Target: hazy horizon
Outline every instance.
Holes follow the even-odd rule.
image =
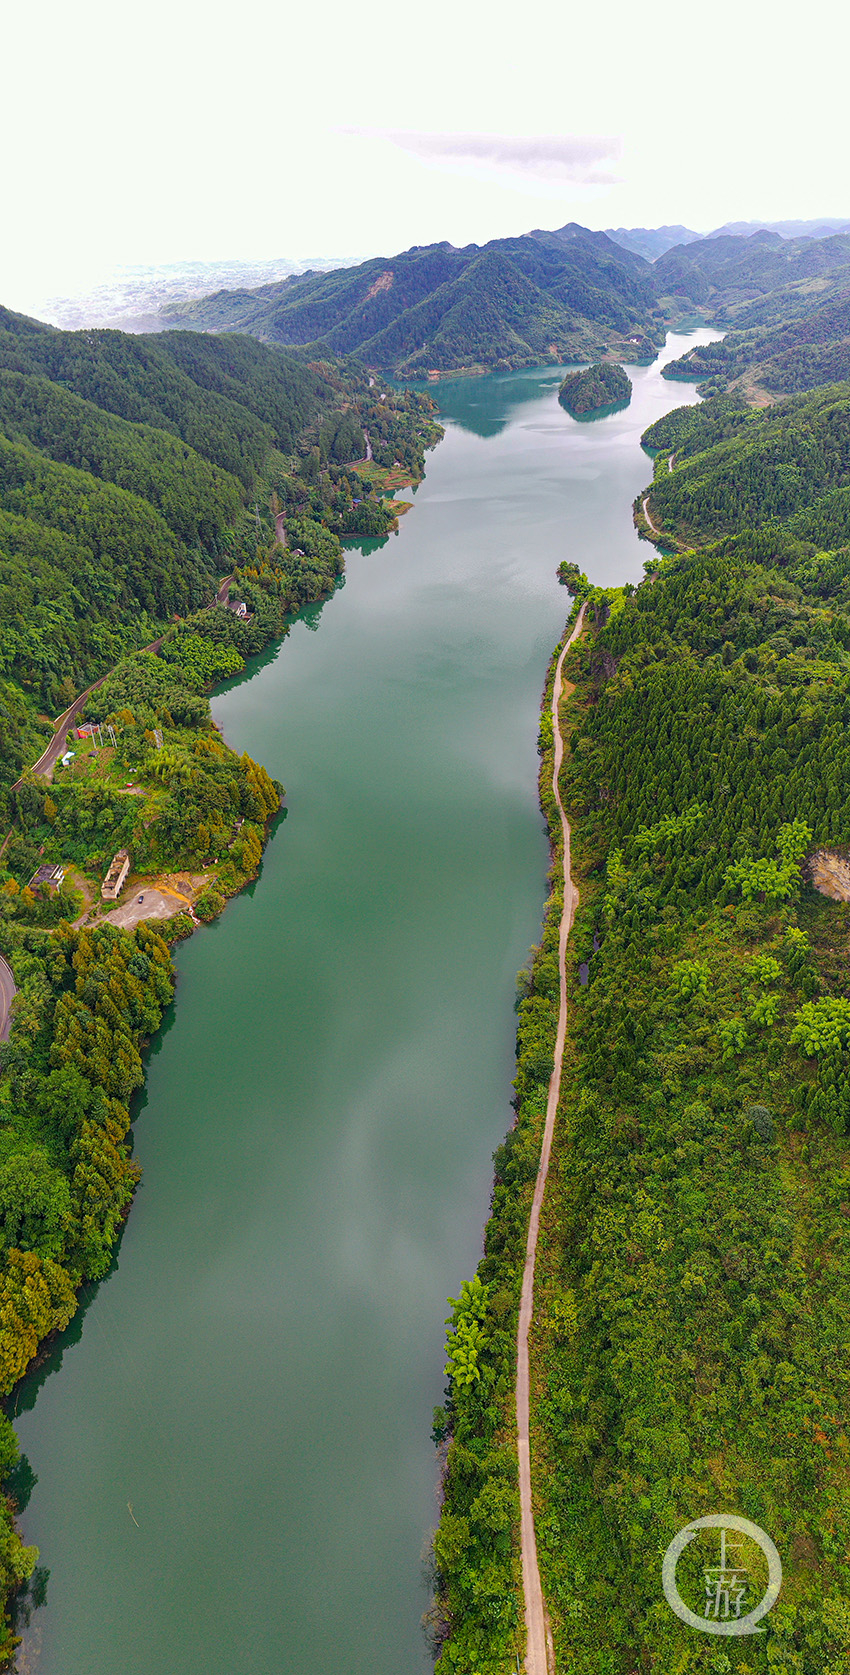
[[[76,288],[38,297],[20,310],[67,329],[112,323],[130,330],[152,329],[157,323],[157,309],[220,289],[255,288],[310,269],[325,270],[355,265],[362,261],[398,254],[389,250],[375,250],[362,255],[267,256],[251,259],[232,255],[216,259],[177,258],[167,262],[115,263]],[[806,217],[807,226],[847,219],[836,216]],[[689,228],[703,237],[718,233],[728,224],[724,222],[713,228]],[[803,219],[789,216],[774,218],[777,224],[792,224]],[[655,229],[618,227],[617,231],[643,231]],[[759,221],[752,220],[747,229],[757,230]],[[658,227],[684,224],[659,222]],[[590,230],[614,232],[608,227]]]
[[[765,5],[743,9],[723,0],[706,16],[678,14],[670,37],[656,29],[645,43],[625,3],[584,14],[545,4],[530,29],[482,29],[480,9],[436,0],[426,19],[379,0],[367,12],[286,11],[249,0],[239,14],[153,0],[142,18],[95,0],[69,10],[50,0],[45,10],[19,9],[7,21],[6,60],[21,72],[8,78],[0,124],[8,159],[0,297],[7,306],[32,310],[39,301],[92,288],[118,265],[277,259],[280,252],[340,252],[353,261],[443,239],[462,245],[577,220],[594,228],[681,224],[708,231],[728,220],[835,217],[846,199],[843,58],[822,51],[823,28],[786,37]],[[695,94],[719,69],[734,69],[735,99],[710,114],[711,93]]]

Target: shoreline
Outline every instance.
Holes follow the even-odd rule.
[[[132,1183],[129,1198],[118,1216],[109,1248],[109,1264],[104,1273],[85,1274],[73,1288],[74,1309],[41,1337],[30,1359],[0,1400],[0,1419],[13,1427],[19,1393],[25,1381],[45,1367],[67,1329],[73,1327],[85,1302],[85,1294],[108,1278],[135,1201],[142,1170],[134,1158],[133,1127],[139,1115],[139,1099],[146,1087],[150,1052],[167,1016],[165,1010],[155,1029],[137,1041],[144,1077],[129,1097],[126,1161]],[[169,1006],[177,1005],[178,975],[172,954],[175,946],[216,921],[231,903],[260,877],[265,852],[276,826],[286,816],[285,789],[281,785],[279,806],[267,813],[262,824],[262,847],[253,869],[232,889],[222,891],[216,874],[211,884],[223,897],[221,906],[209,921],[197,917],[189,900],[168,917],[146,916],[126,926],[113,922],[111,912],[86,923],[91,905],[84,903],[83,914],[71,927],[74,934],[94,935],[108,925],[137,946],[138,933],[159,939],[167,954],[171,985]],[[32,1575],[37,1575],[41,1557],[37,1547],[24,1548],[21,1526],[27,1507],[19,1508],[13,1497],[2,1496],[8,1510],[10,1536],[33,1561],[5,1596],[2,1603],[16,1643],[0,1650],[0,1669],[14,1670],[22,1642],[19,1631],[29,1629],[28,1614],[32,1609],[27,1593]],[[355,535],[341,539],[342,567],[332,585],[288,615],[257,651],[251,654],[237,679],[253,679],[250,663],[282,645],[301,613],[330,600],[344,578],[346,548],[370,540],[369,536]],[[76,698],[58,718],[52,739],[34,767],[49,757],[51,771],[65,740],[59,734],[69,731],[90,693],[103,684],[114,671],[110,669]],[[234,675],[224,675],[203,691],[207,700],[232,682]],[[238,759],[239,753],[229,744],[219,724],[210,718],[213,732]],[[137,881],[120,897],[128,896],[124,907],[131,909],[140,887]],[[216,590],[216,600],[207,608],[212,610],[231,579],[229,575]],[[145,894],[159,891],[157,879],[141,884]],[[162,635],[153,644],[139,649],[158,652]],[[46,932],[46,940],[58,927],[50,926]],[[34,773],[36,768],[27,768],[21,778]],[[199,865],[191,871],[206,871]],[[22,1613],[16,1622],[16,1609]]]
[[[539,1230],[560,1095],[567,1019],[566,949],[580,895],[571,875],[570,858],[571,828],[562,803],[558,784],[565,746],[560,723],[560,707],[564,694],[562,676],[565,656],[583,633],[586,606],[582,602],[573,627],[560,652],[554,671],[551,710],[553,737],[552,794],[560,822],[561,855],[560,862],[563,897],[558,929],[559,1008],[553,1068],[549,1086],[541,1152],[530,1213],[520,1304],[517,1341],[516,1402],[520,1505],[520,1532],[527,1641],[525,1659],[527,1675],[548,1675],[552,1644],[539,1570],[533,1512],[529,1426],[530,1371],[529,1366],[529,1336],[534,1316],[534,1280]]]
[[[435,1675],[452,1675],[460,1659],[493,1658],[522,1660],[525,1655],[523,1563],[517,1417],[517,1369],[520,1300],[528,1259],[530,1221],[542,1160],[549,1095],[553,1080],[561,997],[558,957],[565,918],[563,832],[556,799],[553,711],[556,674],[573,640],[582,604],[575,602],[547,666],[540,706],[538,799],[549,837],[548,893],[529,970],[518,973],[523,985],[516,1044],[515,1121],[494,1155],[494,1183],[482,1258],[469,1285],[485,1287],[479,1312],[482,1337],[478,1382],[462,1390],[453,1382],[447,1409],[435,1408],[433,1438],[441,1458],[447,1440],[439,1524],[434,1539],[436,1594],[424,1621],[437,1655]],[[483,1499],[501,1497],[506,1520],[497,1561],[499,1594],[505,1604],[495,1616],[486,1607],[496,1579],[491,1576],[479,1602],[471,1606],[465,1576],[493,1564],[492,1534],[478,1562],[469,1553],[467,1503],[475,1492]],[[558,1012],[554,1010],[552,968],[558,973]],[[477,1461],[472,1488],[468,1481],[473,1456]],[[460,1546],[460,1529],[466,1525],[467,1541]],[[443,1646],[452,1654],[447,1662],[441,1656]]]

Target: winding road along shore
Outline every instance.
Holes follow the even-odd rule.
[[[11,1028],[11,1006],[17,991],[12,971],[6,959],[0,955],[0,1041],[8,1041]]]
[[[563,742],[559,720],[559,704],[562,688],[562,669],[565,655],[582,631],[585,611],[583,604],[573,629],[558,658],[553,685],[552,706],[554,748],[553,789],[562,827],[564,895],[559,936],[559,1014],[552,1076],[550,1080],[542,1146],[529,1223],[518,1322],[516,1402],[522,1572],[527,1635],[525,1665],[526,1675],[554,1675],[554,1653],[546,1616],[538,1564],[532,1502],[529,1429],[529,1333],[533,1314],[535,1265],[541,1208],[545,1191],[561,1081],[567,1014],[565,957],[567,941],[578,902],[578,891],[571,880],[570,859],[571,831],[560,796],[558,782],[563,756]]]
[[[662,533],[655,524],[651,516],[649,509],[649,495],[644,495],[642,502],[642,511],[645,519],[650,528],[657,536]]]

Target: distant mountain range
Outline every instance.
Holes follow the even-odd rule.
[[[667,225],[652,229],[644,228],[606,228],[607,234],[613,241],[652,262],[672,248],[709,238],[714,239],[724,235],[747,237],[762,231],[774,232],[784,239],[822,239],[834,233],[850,231],[850,220],[841,219],[793,220],[774,222],[752,221],[729,222],[707,234],[699,233],[680,225]]]
[[[747,236],[759,231],[769,231],[778,233],[782,238],[791,239],[802,238],[819,239],[827,237],[834,233],[850,231],[850,219],[825,219],[817,220],[790,220],[770,222],[764,221],[738,221],[726,223],[709,236],[714,237],[724,234]]]
[[[654,229],[642,228],[606,228],[606,235],[614,242],[652,263],[670,248],[699,240],[705,235],[680,225],[666,225]]]
[[[663,321],[656,309],[654,275],[647,261],[601,234],[571,223],[555,231],[536,230],[526,235],[457,248],[446,242],[412,249],[390,258],[378,258],[331,273],[309,273],[251,290],[226,291],[165,311],[164,321],[199,330],[246,332],[268,342],[314,347],[316,353],[354,354],[368,364],[403,377],[593,359],[607,353],[617,360],[649,360],[664,337]]]
[[[711,310],[712,318],[722,323],[732,319],[741,305],[756,303],[761,307],[765,296],[805,282],[812,297],[829,286],[850,281],[850,233],[836,233],[818,240],[809,238],[786,239],[776,232],[761,230],[745,238],[730,234],[719,235],[668,250],[652,266],[658,295],[682,296]]]
[[[255,288],[221,289],[210,296],[169,305],[160,312],[160,323],[203,332],[245,334],[304,352],[308,358],[352,355],[378,370],[412,378],[557,363],[597,361],[649,362],[671,323],[687,315],[746,330],[779,325],[842,297],[850,286],[850,229],[835,231],[831,223],[784,222],[745,234],[722,230],[704,238],[683,226],[595,232],[576,224],[458,248],[445,241],[331,271],[299,273]],[[818,357],[824,359],[820,327]],[[800,225],[808,231],[790,236]]]

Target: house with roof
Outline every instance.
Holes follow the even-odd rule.
[[[50,891],[58,891],[65,879],[65,868],[58,864],[46,864],[40,866],[29,882],[29,889],[43,888]]]

